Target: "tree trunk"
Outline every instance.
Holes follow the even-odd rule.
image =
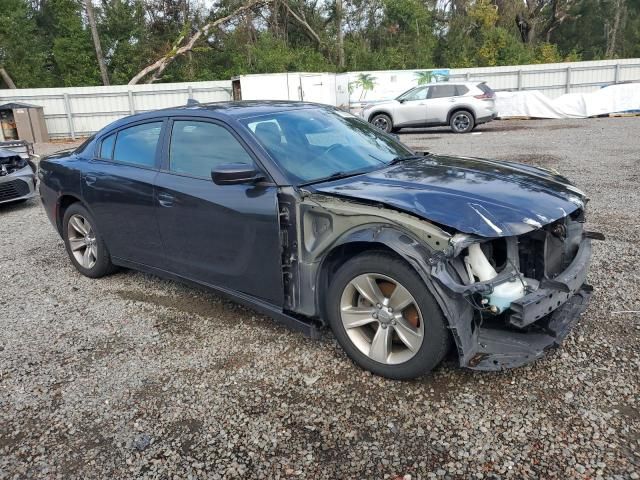
[[[616,0],[614,6],[615,10],[613,24],[607,37],[607,45],[605,55],[605,57],[610,58],[614,56],[616,48],[617,43],[617,39],[618,33],[620,29],[620,25],[622,18],[624,7],[622,0]]]
[[[100,39],[98,34],[92,2],[92,0],[84,0],[87,16],[91,31],[96,54],[98,62],[103,85],[107,86],[110,85],[107,69],[104,60]]]
[[[343,0],[336,0],[336,6],[335,4],[336,14],[336,19],[338,51],[338,65],[340,69],[344,69],[345,65],[345,61],[344,40],[342,24],[343,20]]]
[[[0,67],[0,76],[9,89],[16,89],[16,86],[12,79],[5,69],[6,68]]]

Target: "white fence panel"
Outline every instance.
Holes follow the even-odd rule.
[[[125,85],[102,87],[60,88],[0,90],[0,103],[15,101],[30,103],[44,107],[45,120],[51,137],[66,137],[87,136],[99,130],[111,122],[128,115],[156,109],[185,105],[189,98],[194,98],[201,102],[227,101],[231,99],[231,81],[211,81],[204,82],[140,85]]]

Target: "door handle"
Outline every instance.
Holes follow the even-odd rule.
[[[163,192],[164,193],[159,193],[157,198],[160,205],[164,207],[172,207],[174,202],[175,198],[173,195]]]
[[[97,177],[93,175],[86,175],[85,177],[85,181],[87,185],[92,185],[97,181]]]

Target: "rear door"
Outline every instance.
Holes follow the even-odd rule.
[[[103,236],[111,255],[126,260],[162,268],[164,254],[155,215],[154,184],[160,161],[160,140],[166,120],[160,118],[137,123],[118,130],[99,139],[94,157],[88,164],[82,175],[82,184],[83,196],[96,220],[98,228]]]
[[[426,102],[427,114],[429,123],[446,123],[449,111],[459,102],[460,98],[458,95],[458,86],[450,84],[443,84],[439,85],[431,86]]]
[[[226,124],[208,119],[188,117],[172,119],[169,126],[170,133],[164,146],[162,169],[156,179],[157,216],[165,251],[172,271],[186,278],[258,297],[278,306],[283,304],[280,235],[276,186],[267,182],[260,184],[217,185],[211,180],[211,171],[216,165],[227,163],[248,163],[257,165],[257,160],[240,138]]]

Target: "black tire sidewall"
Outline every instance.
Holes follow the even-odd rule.
[[[111,273],[114,269],[108,250],[105,243],[96,226],[95,220],[88,210],[79,203],[74,203],[66,209],[63,219],[62,228],[62,235],[66,250],[72,263],[77,270],[84,275],[91,278],[99,278]],[[79,214],[88,220],[91,225],[96,238],[97,254],[97,258],[96,262],[92,268],[88,269],[79,264],[72,253],[68,238],[68,224],[70,217],[75,214]]]
[[[391,133],[394,129],[393,124],[393,122],[391,118],[388,114],[380,113],[379,114],[375,114],[371,119],[371,124],[374,124],[375,119],[380,117],[384,117],[387,120],[389,128],[384,130],[380,129],[383,131],[387,133]],[[378,127],[376,126],[376,128],[380,128]]]
[[[475,120],[473,114],[468,111],[465,110],[461,111],[457,111],[452,114],[449,122],[451,130],[455,133],[467,133],[472,131],[475,127]],[[459,130],[454,127],[454,120],[456,116],[461,114],[464,114],[468,116],[470,122],[468,128],[464,130]]]
[[[447,353],[450,343],[446,320],[433,296],[428,290],[423,281],[414,269],[403,260],[385,252],[364,253],[354,257],[343,265],[332,278],[327,297],[326,309],[330,326],[339,343],[351,359],[361,367],[383,377],[400,380],[418,377],[428,372],[440,363]],[[340,300],[345,287],[355,277],[365,273],[377,273],[385,275],[401,283],[412,294],[418,305],[422,314],[425,330],[424,340],[420,349],[409,361],[396,365],[387,365],[374,361],[360,351],[351,341],[342,323],[340,312]]]

